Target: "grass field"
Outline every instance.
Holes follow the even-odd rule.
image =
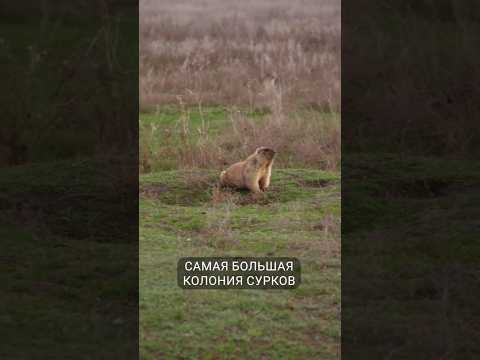
[[[336,359],[339,355],[340,325],[340,177],[338,171],[325,171],[313,168],[274,168],[271,187],[265,197],[256,200],[246,192],[220,192],[216,186],[219,170],[210,168],[179,168],[174,158],[166,158],[156,170],[140,175],[140,335],[141,357],[145,359]],[[180,289],[176,283],[176,264],[178,259],[185,256],[290,256],[299,258],[302,266],[302,284],[297,290],[200,290],[190,291]],[[222,129],[229,126],[229,113],[221,108],[209,108],[202,120],[195,111],[188,119],[190,141],[194,144],[202,138],[195,129],[208,124],[209,136],[213,136]],[[157,114],[142,114],[140,118],[141,126],[156,126],[170,129],[173,137],[176,129],[181,133],[182,113],[170,109]],[[155,147],[159,152],[162,147],[160,136]],[[262,122],[262,115],[256,114],[253,121]],[[170,150],[176,142],[169,142]]]
[[[304,0],[298,1],[274,0],[257,0],[240,3],[228,0],[176,1],[141,0],[139,4],[140,18],[140,108],[146,110],[160,105],[171,105],[181,98],[184,103],[195,105],[199,103],[242,106],[250,109],[265,106],[268,102],[269,95],[265,93],[264,83],[265,77],[275,75],[281,85],[285,103],[309,105],[340,111],[340,20],[341,6],[339,0]]]
[[[2,343],[0,347],[0,357],[7,359],[83,358],[94,356],[132,359],[137,353],[136,341],[124,341],[137,337],[137,243],[130,240],[136,238],[136,228],[127,233],[125,229],[131,215],[137,209],[127,206],[123,215],[117,210],[127,201],[131,201],[128,196],[129,185],[116,184],[107,168],[112,162],[108,160],[81,159],[59,162],[32,164],[3,169],[0,179],[0,235],[3,245],[0,257],[0,270],[2,313],[0,317]],[[99,339],[103,340],[99,350]]]
[[[475,358],[479,348],[472,339],[478,337],[478,327],[470,321],[479,315],[476,291],[478,287],[478,259],[480,251],[477,240],[480,212],[477,204],[480,198],[480,169],[477,162],[429,157],[405,157],[401,160],[394,154],[376,154],[350,154],[343,162],[343,184],[342,264],[342,306],[342,341],[348,344],[345,355],[363,358],[384,358],[386,353],[393,354],[395,358],[434,358],[446,353],[445,357]]]
[[[255,0],[240,4],[233,1],[208,0],[200,2],[141,0],[140,5],[140,58],[139,63],[140,135],[140,347],[142,359],[338,359],[340,355],[340,105],[340,0],[316,0],[289,1]],[[182,290],[177,286],[176,267],[178,259],[186,256],[291,256],[300,259],[302,270],[302,284],[296,290]],[[217,185],[219,173],[229,165],[246,158],[259,146],[273,147],[277,153],[273,170],[271,187],[263,197],[255,199],[247,192],[220,191]]]

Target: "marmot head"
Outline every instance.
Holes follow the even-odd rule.
[[[272,160],[275,157],[276,153],[273,149],[266,147],[260,147],[256,149],[255,154],[256,154],[260,155],[268,160]]]

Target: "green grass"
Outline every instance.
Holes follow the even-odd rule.
[[[1,297],[3,313],[0,317],[2,343],[0,353],[9,358],[23,358],[34,359],[59,358],[54,356],[62,353],[62,358],[76,358],[98,354],[98,339],[102,339],[102,352],[114,354],[118,359],[131,358],[136,350],[135,344],[125,342],[125,338],[136,338],[137,265],[135,260],[138,249],[137,243],[131,241],[136,229],[125,235],[125,222],[131,214],[131,210],[125,209],[125,217],[119,216],[118,209],[127,199],[125,188],[116,183],[111,177],[115,161],[93,160],[79,160],[29,165],[3,169],[0,179],[0,236],[3,245],[0,257],[0,280],[3,284]]]
[[[239,111],[256,121],[261,121],[266,112],[260,111],[253,113],[217,106],[180,108],[172,106],[159,108],[147,113],[140,114],[141,152],[149,151],[154,164],[149,172],[140,176],[140,352],[143,359],[338,359],[340,337],[340,178],[338,173],[303,168],[273,169],[271,188],[261,198],[255,198],[247,191],[218,191],[218,170],[206,169],[179,170],[176,154],[180,145],[197,143],[219,135],[231,127],[232,115]],[[296,290],[183,290],[176,285],[176,267],[178,259],[187,256],[289,256],[299,258],[302,268],[302,284]]]
[[[121,344],[127,336],[134,336],[124,324],[135,319],[132,309],[125,300],[126,294],[131,294],[132,300],[136,297],[135,290],[129,287],[136,272],[129,268],[130,252],[136,250],[136,246],[129,244],[102,244],[92,241],[78,241],[53,235],[43,236],[35,232],[0,223],[0,235],[3,245],[0,266],[0,280],[2,284],[2,307],[3,313],[0,319],[2,326],[0,333],[2,340],[1,353],[16,358],[43,359],[62,353],[65,358],[75,358],[81,355],[98,353],[98,338],[109,339],[102,342],[105,352],[112,352],[123,358],[122,353],[132,351],[131,344]],[[114,321],[119,318],[123,320],[123,326],[114,325]],[[106,263],[105,258],[111,259]]]
[[[338,174],[309,169],[274,169],[271,188],[264,198],[255,200],[246,192],[226,194],[222,201],[213,201],[218,173],[206,170],[184,171],[164,171],[141,176],[140,227],[140,335],[142,359],[337,359],[340,338],[340,232],[340,191]],[[176,262],[181,256],[294,256],[300,259],[302,266],[302,284],[298,289],[289,291],[213,290],[183,290],[176,286]]]
[[[382,154],[359,154],[348,156],[348,162],[344,161],[341,168],[350,176],[344,181],[345,189],[344,195],[348,197],[348,205],[345,210],[344,230],[348,232],[373,230],[371,224],[387,226],[398,223],[399,219],[403,221],[415,221],[419,213],[430,208],[432,202],[437,202],[438,198],[445,199],[448,193],[462,187],[471,186],[478,183],[480,168],[478,164],[470,161],[448,160],[437,158],[406,157],[400,160],[396,155]]]
[[[153,125],[168,128],[175,128],[179,123],[182,117],[186,118],[189,127],[194,135],[204,126],[208,126],[209,133],[216,133],[220,130],[224,129],[229,120],[229,116],[236,112],[241,113],[252,118],[260,118],[268,113],[267,111],[243,111],[236,109],[230,109],[220,106],[206,106],[188,107],[182,110],[174,106],[163,106],[148,112],[141,113],[139,119],[141,125]]]
[[[398,358],[431,358],[445,351],[445,343],[452,344],[452,354],[471,348],[473,343],[470,339],[478,337],[478,329],[474,329],[469,322],[478,312],[478,300],[472,289],[478,288],[478,281],[469,274],[478,272],[478,260],[480,253],[477,230],[480,216],[478,204],[480,197],[480,168],[478,162],[450,159],[411,157],[400,158],[393,155],[376,153],[351,156],[343,164],[344,173],[349,173],[344,182],[342,236],[343,266],[349,270],[342,274],[343,287],[342,324],[344,330],[342,336],[347,343],[356,345],[348,350],[364,359],[381,358],[395,346]],[[444,342],[446,329],[448,329],[448,342]]]
[[[118,207],[126,199],[123,190],[130,185],[121,182],[125,177],[122,173],[124,164],[114,159],[85,159],[73,161],[68,160],[48,163],[41,163],[15,167],[2,172],[0,179],[0,206],[0,211],[4,209],[24,209],[24,221],[34,220],[37,216],[41,218],[41,224],[56,234],[78,239],[93,238],[99,240],[104,237],[110,240],[114,234],[120,243],[125,238],[124,229],[117,225],[125,223],[131,215],[126,207],[124,214],[119,214]],[[118,174],[115,178],[112,174]]]

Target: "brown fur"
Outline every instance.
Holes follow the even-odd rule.
[[[275,151],[266,147],[261,147],[256,149],[256,151],[245,160],[234,164],[220,174],[220,182],[221,186],[226,186],[241,189],[248,189],[256,194],[266,190],[270,184],[271,171],[275,155]]]

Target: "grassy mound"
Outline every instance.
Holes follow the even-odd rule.
[[[2,305],[6,315],[1,317],[2,328],[3,352],[17,358],[48,358],[53,351],[64,354],[65,358],[77,358],[81,355],[98,353],[98,338],[104,338],[103,351],[120,359],[133,357],[136,350],[132,345],[123,342],[126,337],[135,339],[136,331],[137,265],[135,261],[137,251],[136,232],[136,226],[130,234],[120,233],[119,228],[125,230],[125,216],[131,216],[132,210],[125,206],[125,214],[119,214],[119,205],[130,200],[128,181],[122,184],[121,177],[112,180],[113,170],[105,167],[111,166],[121,171],[122,165],[113,159],[84,160],[22,166],[3,170],[0,179],[0,237],[3,243],[0,265],[0,280],[3,284]]]
[[[135,171],[135,167],[126,164],[124,160],[112,158],[104,159],[88,159],[73,161],[65,161],[19,166],[4,170],[0,179],[0,210],[6,218],[35,227],[43,226],[56,235],[77,239],[88,239],[94,241],[108,240],[114,238],[119,242],[132,240],[131,234],[136,233],[137,229],[131,229],[131,233],[125,235],[124,226],[117,226],[128,223],[132,208],[136,204],[135,181],[135,172],[131,177],[125,173]],[[125,210],[122,214],[118,214],[121,207]]]
[[[340,187],[338,174],[316,170],[277,169],[273,171],[271,187],[262,199],[253,198],[248,192],[220,191],[217,187],[218,172],[206,170],[182,171],[165,171],[141,176],[140,227],[140,281],[141,351],[143,359],[166,358],[213,358],[220,353],[226,358],[243,359],[247,353],[249,358],[335,359],[337,355],[340,330]],[[300,259],[302,266],[302,285],[294,291],[205,290],[186,291],[176,287],[176,261],[182,256],[252,256],[294,256]]]

